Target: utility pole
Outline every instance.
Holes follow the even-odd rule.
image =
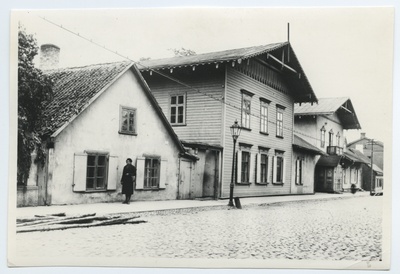
[[[373,151],[374,141],[372,138],[370,143],[371,145],[371,172],[370,190],[370,194],[372,197],[372,189],[374,184],[373,181],[374,183],[373,177],[374,179],[373,173],[374,175],[373,170]]]

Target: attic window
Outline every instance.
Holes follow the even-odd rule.
[[[137,134],[136,125],[136,109],[122,106],[120,106],[120,128],[119,133],[124,134],[136,135]]]

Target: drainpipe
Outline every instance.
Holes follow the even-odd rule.
[[[177,187],[177,200],[181,199],[180,198],[180,189],[181,173],[181,156],[179,153],[178,158],[178,166]]]

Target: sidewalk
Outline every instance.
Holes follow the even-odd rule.
[[[22,207],[16,209],[16,218],[31,218],[37,215],[42,215],[64,213],[67,215],[79,215],[96,213],[97,216],[110,214],[129,213],[154,211],[165,210],[219,206],[227,206],[228,202],[228,199],[223,199],[219,200],[179,200],[157,201],[132,201],[129,205],[120,203],[102,203],[90,204],[68,205],[41,206],[35,207]],[[350,198],[355,197],[368,196],[370,192],[358,192],[355,194],[347,193],[339,194],[319,193],[308,195],[297,195],[271,196],[248,198],[240,198],[240,202],[243,207],[248,205],[267,204],[284,202],[327,199]]]

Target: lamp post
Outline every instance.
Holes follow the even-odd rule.
[[[228,206],[233,206],[233,195],[234,183],[235,163],[235,158],[236,142],[239,136],[241,131],[241,127],[239,125],[237,119],[231,127],[230,126],[231,133],[233,140],[233,151],[232,166],[232,170],[230,188],[230,194]]]

